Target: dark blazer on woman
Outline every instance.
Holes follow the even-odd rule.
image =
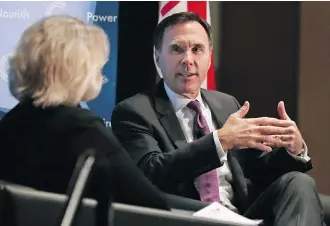
[[[103,192],[109,192],[104,185],[108,182],[111,187],[114,201],[130,204],[165,209],[169,209],[158,189],[153,186],[144,176],[142,172],[138,169],[112,133],[106,129],[102,119],[96,116],[88,110],[75,107],[62,106],[45,108],[35,107],[30,100],[20,103],[4,116],[0,122],[0,179],[46,191],[58,193],[65,193],[68,187],[68,183],[73,172],[78,156],[88,148],[94,148],[101,161],[96,164],[92,173],[91,185],[86,195],[93,198]]]

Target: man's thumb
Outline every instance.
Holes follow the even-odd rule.
[[[245,101],[244,105],[234,114],[238,117],[241,118],[246,117],[244,116],[248,113],[250,106],[250,105],[248,101]]]
[[[286,112],[285,106],[283,101],[280,101],[278,104],[277,111],[278,109],[278,113],[281,119],[286,120],[290,120],[290,118]]]

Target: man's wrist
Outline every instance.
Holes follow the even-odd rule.
[[[297,156],[302,157],[304,156],[304,147],[302,144],[301,148],[298,149],[294,152],[292,153]]]
[[[219,139],[218,134],[217,136],[217,131],[214,131],[213,133],[213,137],[216,148],[216,150],[220,160],[220,163],[222,163],[226,157],[226,155],[225,151],[224,151]]]
[[[217,132],[218,137],[220,142],[222,146],[223,151],[226,152],[230,149],[230,148],[227,142],[225,134],[223,130],[224,129],[219,129]]]

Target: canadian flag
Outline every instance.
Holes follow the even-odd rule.
[[[162,1],[160,2],[159,13],[159,19],[158,23],[166,17],[172,14],[182,12],[193,12],[199,15],[202,19],[206,20],[210,25],[211,23],[210,13],[209,6],[209,2],[207,1]],[[214,69],[213,56],[212,54],[211,60],[211,64],[207,77],[202,85],[202,87],[207,89],[216,90],[215,76]],[[157,70],[159,75],[162,76],[160,70],[156,65]]]

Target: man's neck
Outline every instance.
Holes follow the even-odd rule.
[[[181,95],[189,99],[194,99],[198,96],[199,92],[197,93],[188,93],[178,94]]]
[[[200,93],[200,89],[199,88],[198,92],[192,93],[178,93],[169,87],[165,81],[164,79],[164,85],[165,89],[167,89],[176,94],[186,98],[189,99],[196,99],[196,98],[199,94]]]

